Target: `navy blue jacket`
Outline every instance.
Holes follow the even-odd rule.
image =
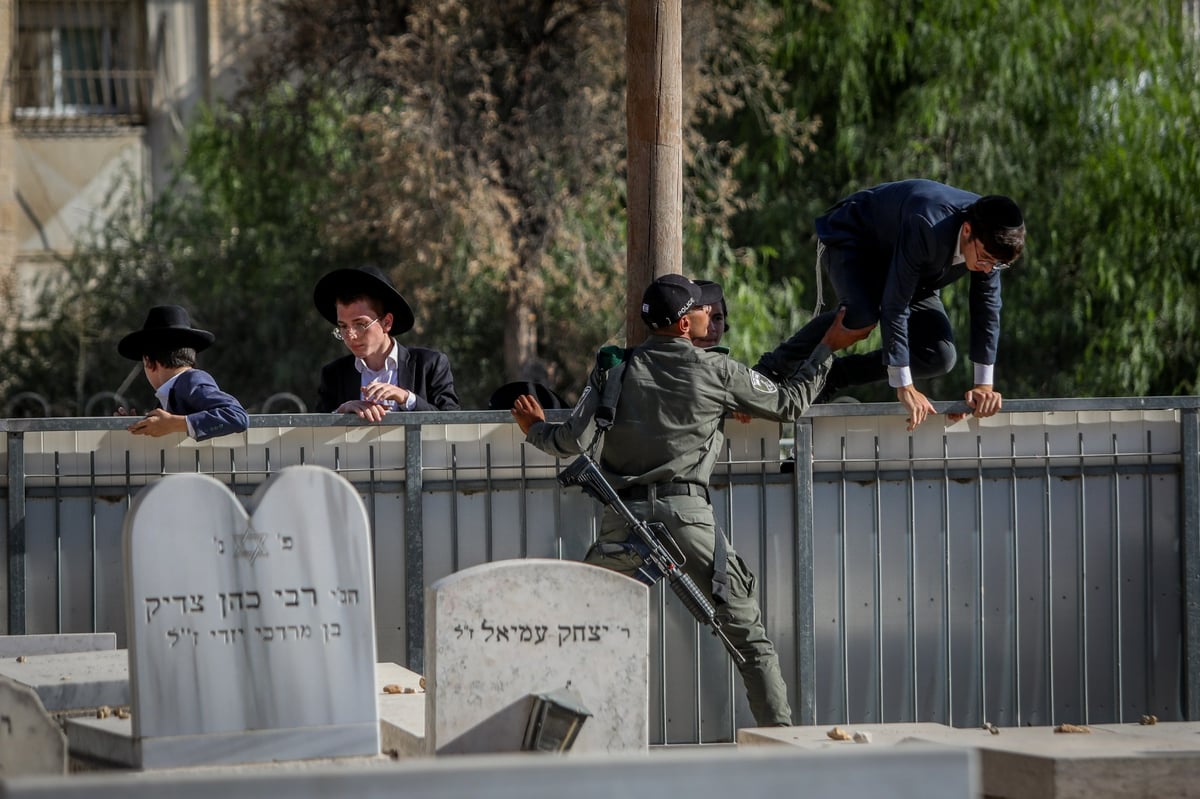
[[[181,372],[172,384],[168,394],[168,412],[187,417],[197,441],[230,434],[244,432],[248,426],[248,414],[236,398],[220,389],[210,374],[202,370],[192,368]]]
[[[449,361],[444,353],[430,349],[398,345],[397,350],[397,385],[416,394],[416,402],[413,411],[457,410],[459,405]],[[350,353],[322,367],[316,410],[320,412],[333,412],[345,402],[361,399],[362,376],[355,366],[356,357]]]
[[[909,305],[914,299],[926,296],[969,273],[964,264],[951,265],[967,208],[979,195],[928,180],[916,179],[882,184],[850,195],[816,220],[817,238],[829,248],[857,250],[857,261],[868,266],[864,273],[874,275],[881,300],[880,320],[886,366],[910,366],[908,332]],[[999,271],[970,273],[971,360],[978,364],[995,365],[1000,331],[1001,287]]]

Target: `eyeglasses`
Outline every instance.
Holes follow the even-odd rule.
[[[976,241],[976,254],[977,252],[976,262],[979,267],[988,271],[1002,271],[1010,268],[1012,264],[1000,261],[991,256],[983,250],[977,238]],[[981,255],[987,258],[978,257]]]
[[[356,322],[347,325],[339,323],[335,329],[331,331],[332,336],[339,341],[345,341],[347,337],[358,338],[365,334],[368,329],[379,321],[379,317],[368,323]]]

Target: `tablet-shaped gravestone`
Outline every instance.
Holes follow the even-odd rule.
[[[576,562],[541,559],[521,559],[482,564],[445,577],[427,589],[425,610],[426,746],[428,753],[447,754],[521,750],[534,696],[570,689],[590,712],[572,748],[573,752],[610,752],[643,750],[648,746],[649,658],[649,590],[641,583],[607,570]]]
[[[249,762],[379,754],[379,722],[374,686],[375,642],[369,523],[361,499],[348,481],[322,466],[294,466],[274,474],[254,494],[250,518],[226,486],[204,474],[169,475],[140,492],[129,515],[124,536],[134,756],[142,767]]]

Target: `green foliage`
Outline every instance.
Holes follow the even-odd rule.
[[[215,332],[218,342],[200,356],[200,364],[251,410],[276,391],[292,392],[313,403],[320,365],[340,352],[312,305],[311,292],[318,276],[353,254],[337,250],[320,237],[326,208],[338,187],[334,176],[356,153],[341,128],[348,110],[345,98],[331,93],[300,98],[285,86],[240,111],[222,107],[203,112],[191,128],[175,179],[151,205],[144,202],[130,177],[115,187],[101,224],[77,248],[45,292],[37,314],[46,326],[21,333],[1,356],[11,391],[36,390],[49,397],[60,413],[81,413],[87,396],[118,388],[133,365],[115,353],[119,337],[142,326],[150,305],[179,304],[188,308],[194,325]],[[127,393],[139,409],[153,403],[150,387],[139,376]],[[74,370],[74,382],[60,379],[67,370]]]
[[[1183,29],[1176,4],[1133,4],[1107,0],[1036,2],[1032,0],[951,1],[899,4],[870,0],[824,3],[784,0],[776,58],[794,87],[789,99],[803,116],[819,122],[815,151],[802,161],[771,159],[772,139],[752,140],[744,180],[758,179],[764,207],[737,220],[733,241],[778,254],[767,263],[771,276],[804,279],[811,273],[812,219],[846,193],[878,182],[924,176],[982,193],[1009,193],[1023,206],[1029,231],[1028,252],[1005,278],[1003,327],[998,374],[999,387],[1012,396],[1128,395],[1197,391],[1197,353],[1190,333],[1197,308],[1197,246],[1194,219],[1198,209],[1198,62],[1194,33]],[[943,292],[965,356],[967,317],[965,284]],[[934,394],[957,395],[970,381],[970,366],[963,357],[954,374],[931,385]]]
[[[417,310],[417,329],[404,339],[448,352],[465,405],[480,407],[492,388],[511,378],[534,376],[567,393],[581,384],[595,347],[622,338],[625,284],[623,7],[608,0],[506,1],[486,7],[461,0],[382,3],[377,0],[291,0],[271,6],[273,36],[246,96],[202,114],[191,127],[174,179],[150,205],[126,182],[97,217],[107,218],[66,262],[35,315],[42,322],[0,354],[6,389],[50,392],[57,412],[78,413],[89,395],[120,386],[132,366],[114,353],[119,336],[140,326],[150,304],[178,302],[219,339],[201,363],[252,409],[278,390],[313,399],[319,365],[343,352],[311,305],[311,287],[324,270],[373,260],[388,269]],[[998,385],[1010,397],[1197,392],[1200,348],[1194,335],[1200,301],[1200,197],[1200,66],[1195,38],[1182,30],[1177,5],[1101,0],[941,0],[899,4],[877,0],[707,0],[684,11],[685,161],[684,272],[722,281],[729,301],[732,353],[749,363],[805,322],[815,303],[813,218],[849,191],[886,180],[925,176],[981,193],[1010,193],[1027,213],[1030,246],[1006,280]],[[948,288],[943,296],[966,354],[966,282]],[[927,386],[934,397],[956,396],[971,379],[965,357],[954,373]],[[150,389],[135,379],[135,403],[146,404]],[[886,400],[890,393],[872,388],[855,395]]]

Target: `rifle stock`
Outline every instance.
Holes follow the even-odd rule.
[[[700,590],[692,578],[682,571],[684,557],[665,526],[660,523],[648,523],[638,517],[625,505],[588,454],[584,452],[558,475],[558,480],[563,487],[579,486],[590,496],[618,513],[628,527],[642,542],[648,550],[648,558],[661,575],[665,575],[669,586],[696,620],[711,627],[713,632],[737,664],[745,664],[745,658],[735,647],[724,631],[711,602]],[[666,546],[663,539],[670,542],[675,550],[674,555]]]

